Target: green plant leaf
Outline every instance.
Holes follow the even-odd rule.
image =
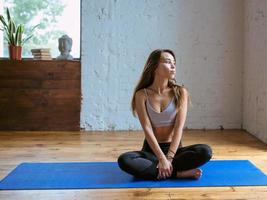
[[[24,45],[25,41],[26,42],[34,36],[32,35],[28,36],[27,38],[23,39],[21,45]]]
[[[4,26],[5,33],[6,33],[10,32],[8,31],[8,27]]]
[[[15,44],[18,45],[19,44],[19,40],[18,37],[19,39],[20,26],[21,25],[19,25],[16,31],[15,36]]]
[[[21,24],[21,33],[24,33],[25,30],[24,25]]]
[[[32,32],[37,28],[39,28],[37,27],[41,24],[38,24],[34,26],[34,28],[33,26],[29,32],[29,36],[26,38],[22,40],[21,45],[24,45],[27,41],[33,37],[33,36]],[[24,32],[24,28],[25,27],[21,26],[22,30],[22,34]]]
[[[32,32],[41,25],[39,24],[35,25],[35,26],[31,28],[30,32]]]
[[[12,20],[11,22],[13,33],[16,33],[16,26],[14,21]]]
[[[2,22],[3,26],[7,26],[7,24],[4,17],[1,15],[0,16],[0,21]]]
[[[13,33],[14,31],[13,32],[14,25],[13,27],[12,22],[10,19],[9,23],[8,32],[9,41],[10,40],[12,45],[15,45],[15,42]]]
[[[24,30],[23,25],[20,24],[18,27],[17,32],[17,43],[20,47],[22,44],[22,35]]]
[[[3,27],[4,29],[4,34],[7,34],[8,32],[8,31],[7,27]]]
[[[7,13],[7,17],[8,21],[11,21],[11,18],[10,13],[8,7],[6,11]]]
[[[9,44],[11,44],[11,41],[8,39],[10,38],[5,35],[4,37],[5,39],[8,43]]]

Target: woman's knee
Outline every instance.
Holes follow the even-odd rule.
[[[125,169],[125,167],[128,168],[129,163],[130,165],[131,160],[137,157],[138,157],[139,153],[138,155],[138,152],[132,151],[130,152],[126,152],[120,155],[117,160],[118,164],[121,169]]]
[[[121,154],[118,158],[118,164],[119,166],[122,170],[139,178],[150,179],[152,179],[156,177],[157,175],[157,171],[156,164],[158,163],[155,163],[150,160],[145,158],[142,152],[134,151],[132,152],[128,152]]]
[[[206,144],[200,144],[198,148],[199,150],[198,152],[200,153],[202,158],[208,161],[209,160],[212,158],[212,150],[210,146]]]
[[[124,152],[126,153],[121,154],[118,158],[117,160],[118,164],[121,169],[125,169],[124,168],[127,163],[128,158],[129,160],[129,152]]]

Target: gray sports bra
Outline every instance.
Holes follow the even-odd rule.
[[[144,89],[145,94],[147,98],[146,102],[145,103],[147,111],[149,117],[153,127],[158,127],[169,126],[174,124],[177,112],[175,102],[173,97],[172,99],[168,105],[163,111],[159,113],[156,111],[154,109],[151,105],[149,101],[148,95],[146,89]]]

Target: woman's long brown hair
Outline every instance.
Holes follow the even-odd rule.
[[[173,56],[175,61],[177,60],[173,51],[168,49],[157,49],[152,52],[149,56],[147,60],[140,78],[134,90],[131,102],[131,106],[132,110],[134,116],[136,116],[136,112],[135,97],[136,92],[144,88],[148,87],[153,83],[154,79],[154,73],[157,67],[162,53],[165,52],[169,53]],[[168,82],[168,86],[173,89],[175,101],[176,106],[180,109],[182,104],[183,98],[184,93],[182,92],[182,88],[186,88],[183,85],[181,86],[177,84],[175,79],[170,79]],[[191,101],[190,94],[188,92],[188,101],[192,106]]]

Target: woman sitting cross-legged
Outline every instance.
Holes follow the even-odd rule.
[[[186,88],[177,84],[175,80],[176,66],[176,59],[173,51],[166,49],[153,51],[148,58],[139,82],[134,91],[132,101],[132,108],[134,115],[137,115],[145,134],[145,138],[142,149],[139,151],[126,152],[119,156],[118,161],[119,167],[124,171],[138,178],[145,179],[187,178],[199,179],[203,172],[198,168],[210,160],[212,156],[212,149],[206,144],[196,144],[183,147],[181,143],[182,135],[187,113],[188,102],[190,104],[190,96]]]

